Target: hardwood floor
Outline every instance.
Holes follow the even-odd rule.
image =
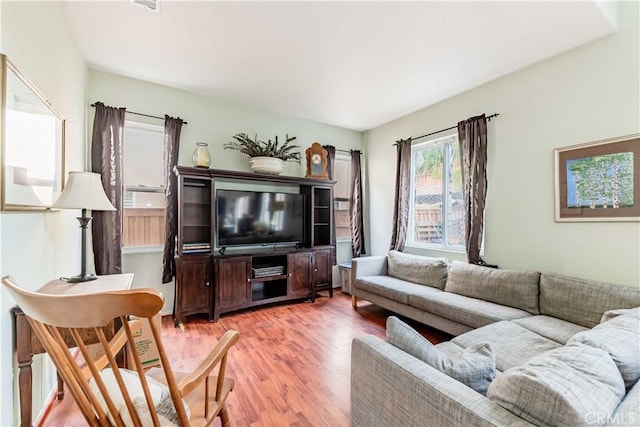
[[[163,318],[163,341],[174,370],[191,371],[213,346],[218,338],[229,328],[241,332],[240,342],[230,351],[227,373],[236,378],[236,387],[228,399],[228,409],[233,426],[347,426],[349,422],[350,366],[350,349],[352,338],[364,334],[372,334],[383,338],[385,334],[385,322],[390,312],[362,301],[356,311],[351,308],[351,296],[336,291],[333,298],[321,297],[315,303],[303,302],[266,307],[223,315],[218,323],[211,323],[203,319],[191,318],[184,325],[184,330],[173,327],[173,320],[171,316]],[[62,402],[56,402],[51,412],[44,422],[46,426],[76,426],[87,425],[68,394]],[[446,334],[411,321],[407,321],[432,342],[436,343],[451,338]]]

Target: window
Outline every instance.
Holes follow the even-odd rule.
[[[164,141],[164,128],[160,126],[149,125],[132,122],[125,122],[123,156],[123,224],[122,235],[123,247],[139,247],[160,246],[164,245],[165,236],[164,221],[165,211],[163,147]]]
[[[336,155],[335,162],[334,178],[336,182],[334,189],[334,214],[335,234],[337,240],[351,240],[350,221],[351,180],[351,160],[350,156],[340,155]]]
[[[449,250],[464,251],[464,204],[462,190],[462,180],[459,147],[457,134],[414,145],[412,149],[412,173],[409,227],[407,239],[408,246],[435,247]]]

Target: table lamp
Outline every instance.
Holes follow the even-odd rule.
[[[97,173],[73,171],[68,173],[68,181],[63,191],[58,198],[51,206],[51,208],[66,209],[82,209],[82,216],[77,218],[80,223],[81,233],[81,274],[68,278],[68,282],[73,283],[90,281],[98,278],[94,275],[86,273],[86,235],[87,227],[92,218],[91,216],[87,216],[87,210],[98,211],[112,211],[116,210],[106,196],[101,180],[101,176]]]

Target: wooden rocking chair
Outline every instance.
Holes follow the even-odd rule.
[[[218,415],[223,426],[230,426],[225,401],[234,385],[234,380],[225,376],[227,352],[239,340],[239,332],[231,330],[226,332],[201,364],[191,374],[172,372],[161,339],[161,332],[150,319],[159,314],[163,304],[163,295],[152,288],[66,296],[42,294],[23,290],[8,276],[1,280],[27,317],[35,333],[48,353],[87,422],[91,426],[115,426],[210,425]],[[115,357],[125,344],[136,348],[132,331],[139,326],[148,323],[158,348],[162,368],[153,368],[145,372],[136,351],[132,351],[129,362],[130,370],[117,367]],[[93,360],[79,329],[89,329],[96,333],[102,347],[98,357]],[[123,325],[109,342],[106,338],[103,328],[118,317]],[[70,333],[82,357],[76,358],[63,339],[62,333]],[[217,366],[217,376],[209,376]],[[137,320],[129,320],[129,316],[136,316]]]

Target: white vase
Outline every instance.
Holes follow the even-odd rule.
[[[261,173],[279,175],[282,171],[284,167],[284,161],[278,158],[270,157],[253,157],[249,159],[249,164],[252,171],[257,173]]]

